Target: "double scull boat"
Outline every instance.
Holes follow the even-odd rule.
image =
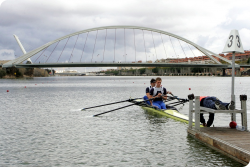
[[[143,103],[144,100],[140,99],[137,99],[131,102],[136,103],[140,106],[146,111],[152,112],[168,117],[181,122],[188,123],[189,123],[189,117],[185,115],[180,113],[175,107],[170,107],[164,110],[162,109],[158,109],[158,108],[147,105],[144,101]],[[195,125],[194,122],[195,122],[193,119],[193,125]]]

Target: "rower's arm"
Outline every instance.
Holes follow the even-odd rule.
[[[162,99],[167,100],[167,94],[161,97],[164,98]]]
[[[149,94],[149,98],[148,96],[149,99],[153,98],[153,87],[148,94]],[[151,107],[153,105],[152,102],[152,100],[150,100]]]
[[[150,92],[148,98],[150,99],[154,97],[151,95],[150,94]],[[152,105],[152,100],[149,100],[149,101],[152,107],[153,103]]]

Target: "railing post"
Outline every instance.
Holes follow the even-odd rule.
[[[188,94],[189,104],[189,128],[192,128],[193,118],[193,113],[192,112],[193,108],[193,104],[194,94],[190,94],[189,96]]]
[[[247,95],[240,95],[241,107],[241,108],[243,111],[243,113],[241,113],[241,118],[242,126],[244,126],[246,131],[247,129],[247,107],[246,103],[247,99]]]
[[[198,130],[199,132],[200,128],[200,96],[195,96],[195,130]]]

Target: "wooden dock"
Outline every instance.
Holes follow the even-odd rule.
[[[243,165],[247,165],[249,163],[250,159],[250,133],[246,131],[238,131],[238,130],[225,127],[202,127],[204,128],[200,128],[200,131],[196,131],[196,130],[192,128],[188,128],[187,133],[188,131],[188,134],[204,144],[221,153],[226,155],[235,160],[243,164]]]
[[[226,155],[235,160],[245,165],[249,164],[250,158],[250,133],[247,129],[247,110],[246,105],[247,95],[241,95],[240,97],[241,105],[241,109],[227,110],[214,110],[209,108],[201,107],[200,105],[199,96],[195,96],[195,98],[193,94],[189,96],[189,126],[187,130],[188,134],[204,144],[221,153]],[[200,127],[200,113],[206,114],[213,113],[230,113],[232,114],[231,118],[232,122],[236,120],[236,114],[241,114],[241,120],[242,124],[245,128],[245,131],[241,131],[227,127]],[[192,123],[193,117],[193,113],[195,116],[195,127]],[[193,106],[193,99],[195,99],[195,106]]]

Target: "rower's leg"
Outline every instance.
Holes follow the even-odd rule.
[[[160,109],[161,109],[161,105],[156,102],[153,102],[153,106],[155,106],[159,108]]]
[[[164,102],[163,101],[160,103],[161,109],[166,109],[166,106]]]
[[[200,122],[203,124],[206,122],[204,118],[203,113],[201,113],[200,116]]]
[[[209,127],[213,124],[214,118],[214,113],[209,113],[209,118],[207,123],[207,127]]]
[[[216,109],[215,104],[215,100],[216,102],[215,97],[206,97],[203,101],[203,106],[208,108],[215,109]]]

